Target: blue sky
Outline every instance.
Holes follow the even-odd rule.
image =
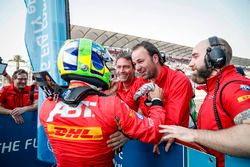
[[[81,25],[101,29],[149,38],[175,43],[192,47],[201,40],[214,35],[222,37],[230,43],[233,49],[234,56],[241,57],[250,58],[250,0],[173,0],[125,0],[74,0],[70,0],[70,4],[71,24]],[[24,59],[28,60],[24,42],[25,20],[26,11],[24,1],[20,0],[9,0],[7,1],[1,1],[0,10],[0,22],[1,26],[0,31],[1,36],[0,55],[5,62],[17,54],[21,54]]]

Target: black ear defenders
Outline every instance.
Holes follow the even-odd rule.
[[[213,37],[208,38],[209,43],[211,47],[208,47],[206,52],[205,59],[205,63],[207,68],[222,68],[226,63],[226,56],[225,51],[221,48],[221,44],[219,42],[217,37],[215,36]]]

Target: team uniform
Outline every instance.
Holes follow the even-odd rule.
[[[234,120],[238,114],[250,108],[250,80],[245,77],[240,75],[236,72],[236,68],[232,65],[222,68],[222,75],[220,79],[220,86],[216,96],[216,104],[218,112],[219,117],[223,128],[228,128],[235,125]],[[200,87],[199,88],[204,90],[207,92],[207,96],[206,96],[198,114],[197,124],[199,129],[214,130],[218,130],[218,126],[215,118],[213,101],[214,97],[214,92],[216,85],[216,81],[220,75],[219,72],[218,74],[208,79],[206,86]],[[217,159],[217,166],[221,167],[224,166],[224,154],[215,151],[211,149],[207,149],[209,153],[215,155]],[[223,88],[222,95],[221,92],[222,86],[233,80],[238,80],[240,81],[232,82]],[[221,94],[221,98],[223,106],[221,105],[220,98],[220,94]],[[225,112],[223,109],[224,106]]]
[[[129,137],[141,140],[143,142],[157,143],[161,137],[158,131],[158,125],[164,123],[165,113],[163,107],[156,105],[150,107],[149,112],[150,110],[149,118],[144,117],[131,109],[117,96],[111,96],[103,97],[96,95],[88,95],[78,106],[74,108],[60,101],[57,102],[46,100],[43,104],[40,111],[40,122],[44,127],[47,134],[57,162],[58,167],[88,167],[92,166],[99,167],[112,167],[113,163],[112,160],[114,156],[112,149],[108,147],[106,142],[109,138],[109,136],[118,130],[120,130]]]
[[[131,86],[132,88],[137,79],[138,78],[134,77],[132,83],[129,87],[129,88],[126,89],[128,90],[123,89],[123,85],[121,81],[118,82],[118,88],[116,92],[117,96],[119,96],[124,102],[128,93],[131,88]]]
[[[2,107],[9,109],[14,109],[17,107],[22,107],[32,105],[32,103],[30,99],[31,87],[32,86],[27,86],[21,91],[17,91],[14,86],[14,84],[13,84],[6,86],[1,89],[0,94],[0,102]],[[34,100],[37,100],[38,98],[38,92],[36,89],[34,92]]]
[[[156,84],[163,89],[164,93],[164,97],[163,101],[164,107],[166,113],[165,124],[171,125],[172,124],[179,125],[187,127],[188,126],[190,109],[189,104],[193,94],[192,86],[187,76],[180,72],[169,68],[167,66],[163,66],[162,70],[157,78],[156,77],[155,84]],[[125,102],[132,108],[136,111],[140,108],[146,117],[148,114],[148,107],[144,103],[147,97],[146,95],[140,97],[138,101],[134,101],[133,97],[137,90],[144,84],[150,82],[147,80],[145,80],[141,77],[137,79],[137,80],[126,97]]]

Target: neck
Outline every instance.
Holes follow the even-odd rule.
[[[134,77],[134,76],[124,82],[122,82],[123,88],[126,90],[129,88],[133,81]]]
[[[157,64],[156,67],[156,72],[155,77],[150,80],[155,81],[163,69],[163,65]]]

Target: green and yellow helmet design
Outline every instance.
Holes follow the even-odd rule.
[[[58,60],[58,66],[59,72],[62,78],[63,79],[68,82],[71,80],[80,80],[96,86],[101,87],[105,90],[109,88],[110,84],[110,72],[107,66],[106,67],[106,62],[112,61],[112,57],[109,53],[104,47],[97,43],[91,40],[82,38],[80,39],[72,39],[66,40],[59,53]]]

